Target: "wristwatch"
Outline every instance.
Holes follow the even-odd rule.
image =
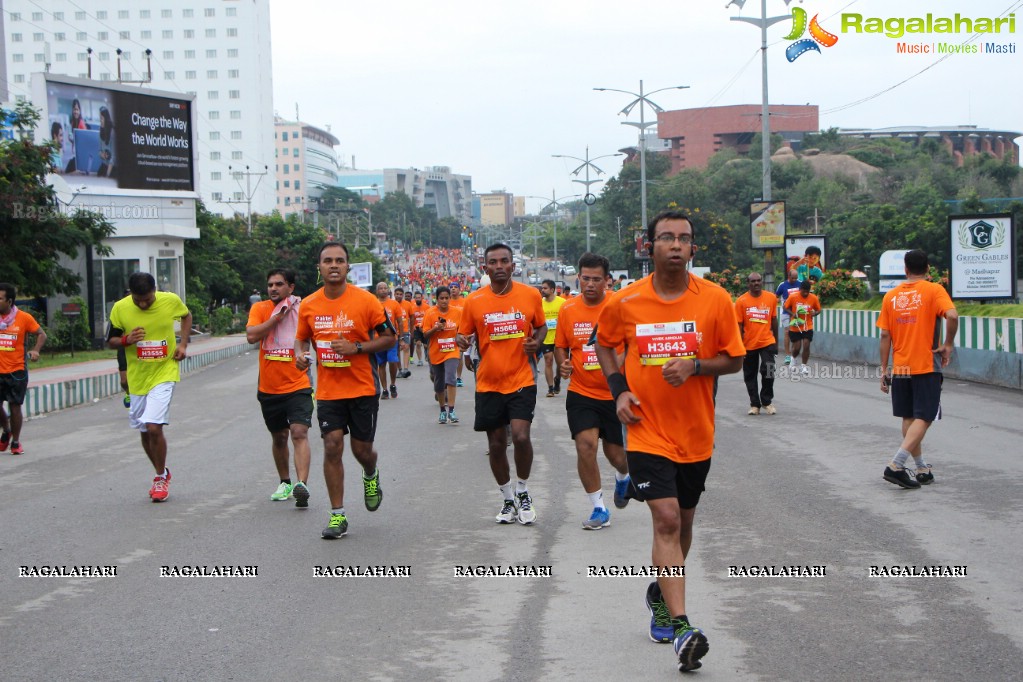
[[[362,352],[362,346],[361,342],[355,342],[356,354],[361,354]]]
[[[693,375],[701,375],[701,364],[700,359],[696,358],[694,361],[694,370]]]

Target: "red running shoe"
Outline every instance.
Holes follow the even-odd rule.
[[[3,431],[0,435],[0,452],[6,451],[10,442],[12,433],[8,431]]]
[[[171,479],[170,473],[168,468],[166,477],[159,476],[154,478],[152,487],[149,492],[149,496],[153,502],[161,502],[167,499],[169,492],[169,483]]]
[[[11,443],[11,455],[19,455],[24,454],[23,446],[18,442],[16,441]]]

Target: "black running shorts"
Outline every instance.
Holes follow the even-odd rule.
[[[16,372],[5,374],[0,374],[0,403],[7,402],[12,405],[22,405],[26,394],[28,381],[28,373],[24,369]]]
[[[930,423],[941,418],[940,399],[943,375],[940,371],[931,373],[912,375],[908,377],[900,376],[893,377],[890,390],[894,416],[904,418],[921,419]]]
[[[623,427],[617,416],[614,400],[598,400],[591,397],[581,395],[573,390],[569,389],[566,401],[567,420],[573,440],[581,432],[595,428],[599,430],[599,436],[606,444],[623,445]]]
[[[804,340],[804,339],[809,342],[812,342],[813,338],[813,330],[809,330],[805,331],[788,331],[790,342],[794,342]]]
[[[310,427],[313,409],[312,389],[303,389],[292,393],[282,394],[274,394],[257,392],[257,398],[260,404],[263,418],[268,430],[272,433],[288,429],[291,424],[302,424]]]
[[[641,501],[668,498],[677,498],[680,508],[691,509],[697,507],[710,467],[711,459],[693,463],[677,463],[663,456],[629,451],[627,456],[634,497]]]
[[[514,419],[532,422],[535,410],[537,390],[535,385],[522,388],[515,392],[506,394],[495,392],[476,392],[475,397],[475,415],[474,430],[478,432],[491,431],[506,426]]]
[[[373,443],[375,436],[379,403],[379,397],[375,395],[335,400],[317,400],[317,417],[322,437],[335,430],[342,430],[344,434],[350,434],[352,439]]]

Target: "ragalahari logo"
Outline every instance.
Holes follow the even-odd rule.
[[[838,41],[838,37],[822,28],[819,23],[818,15],[814,15],[813,19],[807,22],[808,13],[799,6],[792,9],[792,18],[793,22],[791,32],[783,39],[796,41],[787,46],[785,53],[788,61],[793,62],[802,55],[809,51],[821,52],[820,46],[833,47]],[[808,31],[811,38],[801,38]]]

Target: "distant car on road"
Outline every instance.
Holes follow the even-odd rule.
[[[531,285],[539,285],[542,279],[536,274],[530,274],[528,277],[528,283]]]
[[[571,265],[568,265],[561,268],[561,274],[565,276],[576,276],[577,272],[575,267]]]

